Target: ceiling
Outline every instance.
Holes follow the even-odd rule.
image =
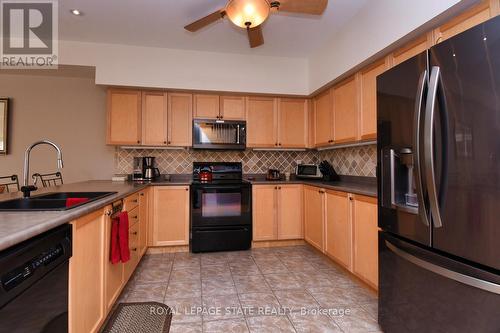
[[[182,49],[215,52],[288,57],[306,58],[316,49],[331,39],[361,8],[367,4],[370,0],[330,0],[327,8],[322,16],[299,15],[282,13],[272,14],[263,26],[265,42],[263,46],[253,49],[249,47],[245,30],[236,27],[226,18],[195,33],[191,33],[182,29],[185,25],[225,6],[226,0],[67,0],[59,2],[59,39],[65,40]],[[83,16],[74,16],[69,11],[75,8],[83,12]]]

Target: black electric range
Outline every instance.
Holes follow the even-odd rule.
[[[242,164],[238,162],[194,162],[193,167],[193,182],[191,186],[191,194],[190,205],[191,209],[190,238],[190,248],[192,252],[205,252],[239,250],[246,250],[251,247],[252,233],[252,216],[251,185],[242,178]],[[211,180],[202,181],[203,178]]]

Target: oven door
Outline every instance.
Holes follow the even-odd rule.
[[[197,184],[192,186],[191,191],[191,219],[193,227],[224,226],[245,225],[251,225],[251,191],[250,184]]]

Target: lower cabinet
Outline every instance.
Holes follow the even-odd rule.
[[[304,238],[303,223],[303,186],[299,184],[294,184],[290,185],[252,185],[253,223],[253,241],[259,241],[300,239]]]
[[[327,190],[326,193],[326,199],[325,244],[325,253],[332,257],[339,263],[349,269],[352,269],[352,225],[350,205],[350,199],[352,198],[350,194],[342,192]]]
[[[100,210],[78,219],[72,222],[73,228],[73,254],[70,260],[69,281],[69,333],[90,333],[98,331],[106,316],[107,312],[104,301],[105,297],[105,265],[108,261],[106,255],[107,251],[107,247],[105,243],[105,230],[109,220],[105,214],[105,209]]]
[[[309,186],[304,186],[304,208],[305,240],[322,252],[324,251],[324,221],[325,209],[324,202],[325,190],[317,187]]]
[[[152,246],[189,245],[189,186],[157,186],[153,188],[152,217],[152,239],[149,244]]]
[[[353,232],[353,271],[355,274],[374,288],[378,288],[378,234],[377,211],[377,201],[375,198],[358,195],[354,195],[352,200]]]

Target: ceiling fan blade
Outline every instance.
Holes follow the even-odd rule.
[[[296,13],[300,13],[316,15],[321,15],[325,10],[328,4],[328,0],[279,0],[280,5],[279,6],[279,11],[289,12]]]
[[[194,32],[218,20],[224,17],[226,13],[225,12],[224,10],[219,10],[202,18],[184,27],[187,31]]]
[[[248,36],[251,48],[254,48],[264,44],[264,40],[261,25],[258,26],[254,28],[247,28]]]

